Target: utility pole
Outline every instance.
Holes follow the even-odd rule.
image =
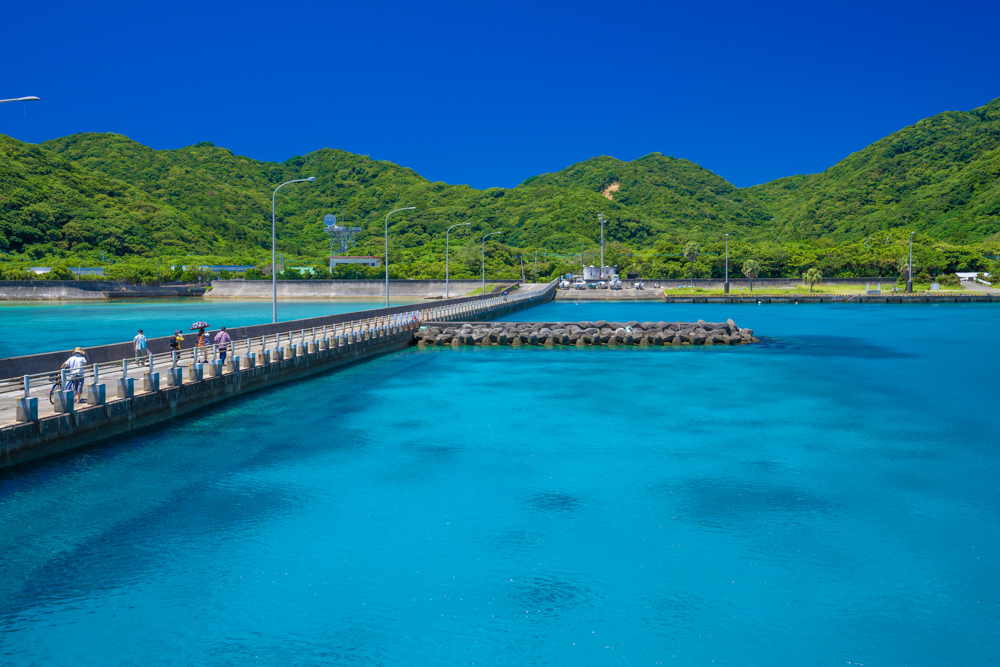
[[[601,279],[605,278],[604,273],[604,249],[605,245],[604,240],[604,223],[605,219],[603,213],[599,214],[599,218],[601,225],[601,261],[599,273]]]
[[[909,264],[907,282],[906,291],[911,294],[913,290],[912,275],[912,253],[913,237],[916,232],[911,232],[910,237],[909,260]]]
[[[728,294],[730,286],[728,278],[728,239],[729,233],[725,234],[726,248],[726,258],[725,281],[725,293]]]

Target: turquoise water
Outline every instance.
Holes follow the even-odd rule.
[[[73,348],[77,346],[87,347],[132,340],[140,327],[149,338],[168,336],[177,328],[187,333],[191,324],[202,319],[214,326],[236,327],[272,322],[271,301],[251,301],[184,299],[156,299],[158,300],[78,302],[0,301],[0,358]],[[347,301],[339,302],[311,300],[307,301],[279,301],[278,306],[278,321],[308,318],[384,307],[384,301]],[[413,301],[393,301],[391,305],[404,305]]]
[[[995,343],[975,340],[1000,326],[1000,307],[819,305],[717,306],[558,303],[519,314],[516,319],[733,319],[769,338],[762,346],[667,349],[412,349],[312,379],[253,395],[140,434],[0,472],[0,665],[458,665],[726,664],[731,665],[995,665],[1000,654],[1000,501],[995,399]]]

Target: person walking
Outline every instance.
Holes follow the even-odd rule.
[[[175,330],[174,334],[171,338],[169,342],[169,347],[170,351],[179,353],[181,344],[184,340],[182,334],[180,330]]]
[[[207,363],[208,359],[208,352],[206,348],[207,338],[204,327],[199,328],[196,343],[196,348],[194,358],[196,363],[199,355],[199,347],[203,358],[203,362]]]
[[[147,340],[142,329],[138,329],[138,334],[133,338],[135,358],[138,365],[142,366],[146,360],[147,354]]]
[[[73,391],[75,396],[81,395],[84,381],[83,370],[86,363],[85,354],[82,348],[76,347],[72,356],[62,364],[62,368],[68,369],[67,380],[67,386],[63,389]],[[81,397],[80,402],[85,402]]]
[[[226,331],[226,329],[223,325],[220,330],[214,337],[214,344],[218,346],[219,354],[219,358],[222,363],[225,363],[228,347],[232,340],[230,336]]]

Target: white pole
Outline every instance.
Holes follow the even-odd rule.
[[[485,243],[488,236],[501,233],[499,231],[486,234],[483,238],[482,243],[482,292],[485,296]]]
[[[450,256],[449,251],[449,237],[451,229],[457,226],[470,226],[472,223],[459,223],[448,228],[446,235],[446,299],[450,298],[449,283],[449,260]]]
[[[599,217],[601,224],[601,266],[599,272],[600,277],[603,279],[604,275],[604,249],[605,245],[604,238],[604,215],[600,213]]]
[[[385,265],[385,307],[389,308],[389,275],[388,234],[388,220],[389,216],[398,211],[415,209],[417,207],[406,207],[404,208],[396,209],[387,214],[385,221],[385,257],[384,261]]]
[[[314,176],[309,178],[292,180],[281,184],[274,189],[272,196],[272,323],[276,323],[276,249],[276,225],[275,202],[276,194],[278,190],[285,185],[292,183],[303,182],[312,182],[316,180]]]

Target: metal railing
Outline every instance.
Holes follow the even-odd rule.
[[[417,328],[424,321],[456,321],[484,315],[499,309],[532,300],[541,300],[552,287],[551,283],[544,289],[520,294],[504,292],[487,298],[455,304],[444,304],[402,313],[363,318],[330,325],[234,340],[223,351],[215,344],[89,365],[76,370],[65,369],[30,375],[0,381],[0,398],[15,401],[31,397],[38,398],[39,415],[47,413],[54,391],[67,389],[67,383],[81,380],[85,392],[88,385],[97,384],[103,379],[114,381],[127,378],[140,379],[147,373],[221,362],[224,351],[231,365],[222,365],[217,374],[235,373],[246,367],[243,360],[268,351],[271,363],[285,358],[286,352],[294,349],[295,356],[378,338],[405,330]],[[196,381],[182,375],[181,383]],[[0,424],[14,422],[15,419],[0,419]],[[144,393],[140,387],[135,387],[135,393]]]

